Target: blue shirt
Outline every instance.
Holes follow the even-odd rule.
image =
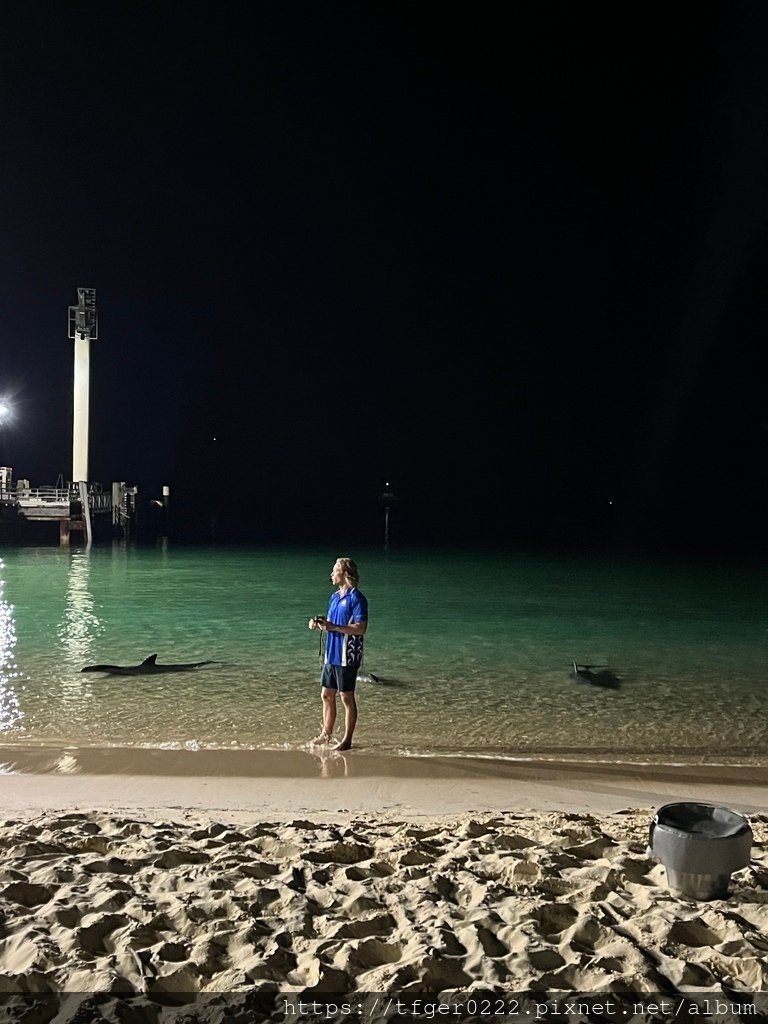
[[[367,621],[368,615],[368,602],[364,595],[355,588],[342,595],[340,591],[335,592],[330,596],[327,618],[332,624],[343,625]],[[362,664],[364,636],[360,635],[349,635],[336,632],[327,632],[326,637],[325,663],[359,668]]]

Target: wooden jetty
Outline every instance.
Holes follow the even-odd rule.
[[[100,485],[91,483],[60,483],[53,486],[31,487],[28,480],[22,479],[12,482],[10,467],[0,467],[0,514],[4,527],[14,526],[16,535],[23,535],[25,524],[35,522],[57,522],[59,526],[59,544],[69,546],[72,534],[79,534],[87,547],[92,543],[96,521],[106,522],[110,519],[113,533],[125,537],[129,535],[135,521],[137,488],[128,486],[123,482],[114,482],[110,491],[104,491]]]

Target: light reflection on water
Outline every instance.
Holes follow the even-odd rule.
[[[4,592],[5,567],[2,559],[0,559],[0,734],[19,726],[23,717],[15,687],[19,677],[18,668],[15,661],[15,649],[17,641],[13,607],[6,599]]]
[[[673,759],[768,757],[764,681],[768,642],[764,617],[766,575],[716,571],[466,553],[356,552],[371,610],[365,670],[383,677],[380,685],[360,684],[358,745],[374,752],[591,756]],[[291,748],[317,732],[320,699],[316,635],[305,629],[309,615],[324,611],[329,593],[328,571],[339,551],[293,549],[135,549],[117,544],[113,549],[12,549],[0,564],[0,728],[3,742],[52,742],[198,748],[207,746]],[[160,662],[212,660],[218,663],[188,674],[124,677],[80,674],[84,664],[136,664],[155,652]],[[576,685],[569,678],[571,660],[610,664],[625,680],[617,692]]]
[[[95,648],[96,641],[104,632],[103,624],[96,613],[94,600],[89,589],[91,562],[90,558],[91,550],[72,553],[68,576],[64,612],[56,631],[65,662],[77,673],[87,663]]]

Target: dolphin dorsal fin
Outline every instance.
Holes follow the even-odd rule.
[[[156,662],[157,654],[153,654],[145,659],[142,663],[144,665],[150,664],[154,665]]]

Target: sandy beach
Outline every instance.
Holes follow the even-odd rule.
[[[273,752],[105,751],[16,747],[1,751],[0,1013],[33,1013],[5,1019],[58,1020],[131,1020],[340,1018],[425,1019],[426,1008],[390,1002],[427,997],[455,1018],[541,1018],[546,1000],[614,1000],[600,1009],[605,1019],[671,1019],[680,1005],[706,1007],[719,1019],[754,1019],[768,989],[768,789],[764,767],[590,765],[399,759]],[[698,901],[670,889],[665,868],[647,853],[649,825],[658,806],[680,799],[720,803],[748,816],[755,837],[749,866],[733,874],[727,899]]]

